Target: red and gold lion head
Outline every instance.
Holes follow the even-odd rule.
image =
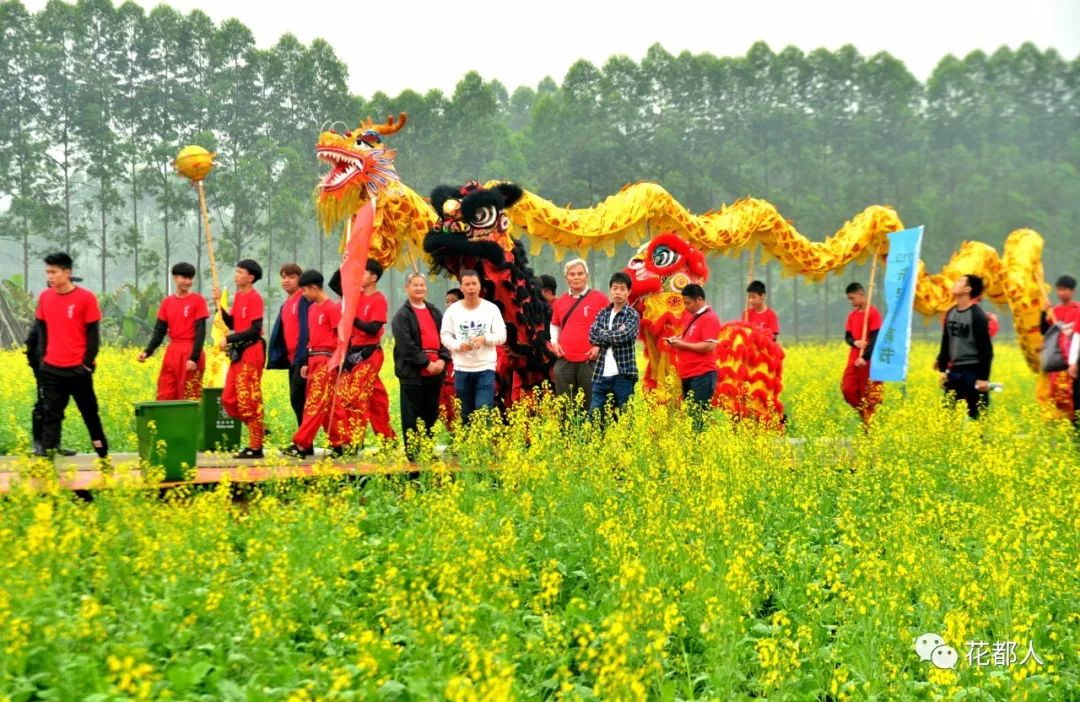
[[[685,286],[691,283],[701,284],[708,279],[708,270],[704,254],[674,233],[668,232],[661,234],[639,248],[638,252],[631,258],[625,271],[631,277],[632,283],[630,298],[632,303],[638,299],[661,292],[678,295]]]
[[[643,332],[661,339],[679,333],[677,326],[684,311],[681,290],[690,283],[704,284],[709,274],[704,254],[674,233],[667,232],[659,235],[639,248],[623,271],[631,277],[632,284],[629,301],[639,310]]]
[[[678,393],[675,351],[664,339],[681,335],[686,323],[681,290],[690,283],[704,284],[709,276],[705,255],[674,233],[666,231],[639,248],[624,270],[632,279],[630,300],[641,313],[641,332],[647,362],[642,384],[647,391],[660,392],[663,397]],[[778,426],[784,413],[780,400],[783,351],[770,335],[751,325],[731,321],[722,325],[717,341],[716,356],[718,383],[712,402],[733,417],[752,418],[771,426]]]

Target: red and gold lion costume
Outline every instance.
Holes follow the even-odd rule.
[[[630,299],[641,315],[641,335],[644,345],[646,367],[642,380],[645,391],[661,393],[662,398],[672,397],[679,386],[675,365],[675,351],[663,339],[681,335],[685,325],[681,290],[690,283],[704,284],[709,276],[705,255],[674,233],[668,232],[659,235],[641,247],[631,259],[625,271],[632,279]],[[783,420],[783,406],[778,397],[782,389],[782,371],[783,351],[768,333],[755,326],[737,322],[722,323],[716,351],[717,387],[711,403],[734,417],[754,419],[777,427]]]

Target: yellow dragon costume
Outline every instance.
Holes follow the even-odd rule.
[[[568,253],[599,249],[613,257],[617,245],[627,243],[638,247],[654,233],[671,232],[701,252],[735,255],[760,247],[764,261],[777,260],[785,276],[798,275],[817,281],[853,263],[864,263],[871,255],[888,256],[888,233],[905,228],[896,212],[890,207],[874,205],[859,213],[823,241],[809,241],[768,202],[749,197],[702,214],[692,214],[657,183],[632,183],[592,208],[562,208],[528,190],[506,213],[511,223],[529,234],[531,254],[536,256],[545,244],[552,246],[558,260]],[[404,113],[379,125],[367,118],[354,132],[323,131],[316,145],[316,156],[332,168],[316,188],[316,207],[321,225],[328,233],[348,223],[350,216],[373,194],[377,194],[377,208],[370,255],[384,265],[401,267],[423,256],[423,238],[437,225],[438,215],[425,199],[396,179],[380,179],[379,172],[395,153],[383,146],[380,138],[400,130],[407,121]],[[1019,229],[1008,235],[1001,255],[988,244],[966,240],[939,273],[929,274],[919,260],[914,309],[925,316],[943,313],[952,305],[951,287],[954,280],[967,272],[984,277],[986,299],[1009,307],[1025,359],[1033,372],[1039,372],[1038,352],[1042,342],[1038,317],[1047,293],[1041,260],[1043,238],[1031,229]],[[1044,375],[1040,375],[1038,398],[1048,417],[1062,414],[1054,405]],[[646,378],[648,388],[664,386],[664,377]],[[661,375],[671,372],[670,364],[650,363]],[[501,181],[490,181],[482,187],[493,188]]]

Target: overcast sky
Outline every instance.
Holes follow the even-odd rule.
[[[614,53],[640,60],[648,47],[657,41],[674,54],[686,50],[730,57],[743,54],[754,41],[765,40],[776,52],[787,46],[835,49],[850,42],[866,56],[884,50],[903,60],[916,77],[923,81],[941,57],[949,53],[962,56],[975,49],[992,51],[1004,44],[1014,48],[1029,40],[1041,48],[1054,47],[1070,61],[1080,53],[1080,0],[973,1],[969,0],[827,0],[710,2],[706,0],[621,1],[547,0],[540,2],[310,2],[251,0],[170,0],[167,4],[185,13],[197,7],[218,22],[235,16],[252,30],[259,48],[269,47],[288,31],[305,43],[322,36],[349,67],[351,91],[366,97],[380,90],[394,96],[407,87],[422,92],[435,87],[449,93],[465,72],[475,69],[486,79],[497,78],[512,91],[518,85],[534,85],[549,75],[559,82],[576,59],[584,58],[600,66]],[[23,1],[34,12],[44,6],[44,0]],[[139,1],[147,10],[160,3]]]

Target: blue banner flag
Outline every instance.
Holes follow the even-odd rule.
[[[915,290],[923,230],[923,226],[888,234],[890,244],[884,279],[884,299],[887,306],[887,312],[875,343],[871,358],[870,379],[877,381],[903,382],[906,378],[911,339],[911,325]]]

